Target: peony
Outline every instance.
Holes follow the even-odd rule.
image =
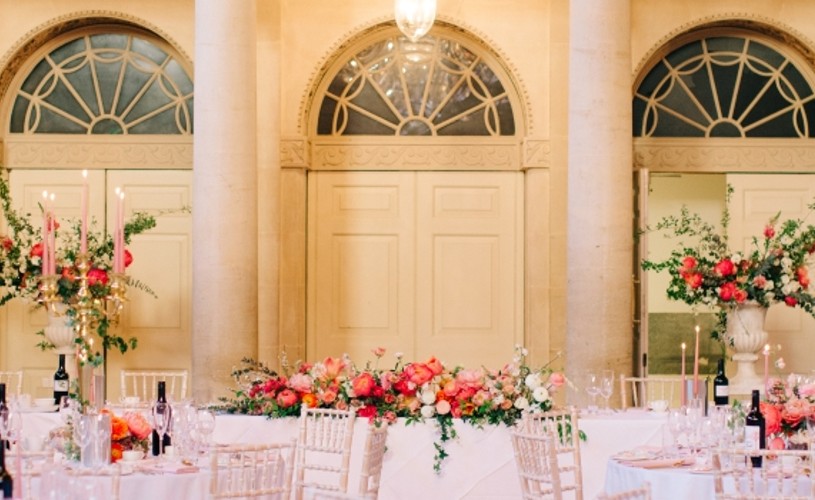
[[[296,391],[303,393],[311,392],[313,387],[313,382],[312,378],[308,375],[301,373],[295,373],[289,380],[289,386]]]
[[[430,369],[434,376],[442,373],[444,369],[442,364],[434,355],[424,364]]]
[[[277,395],[276,401],[278,405],[283,408],[288,408],[296,404],[298,400],[297,396],[295,392],[289,389],[285,389]]]
[[[433,376],[433,371],[426,364],[420,363],[411,363],[405,367],[405,373],[410,381],[419,386],[431,380]]]
[[[714,266],[714,273],[721,277],[726,277],[732,275],[735,271],[735,267],[733,263],[729,258],[723,259]]]
[[[355,377],[352,381],[352,387],[356,397],[369,397],[376,385],[376,382],[372,374],[365,372]]]
[[[456,376],[456,380],[459,385],[464,388],[468,388],[478,390],[483,386],[484,373],[479,369],[464,369],[459,371]]]
[[[776,406],[765,402],[760,402],[760,410],[765,419],[765,435],[773,435],[779,433],[781,429],[781,416],[780,412]]]
[[[146,439],[152,434],[152,429],[146,417],[142,414],[138,412],[126,412],[122,418],[127,424],[129,432],[135,437],[140,440]]]
[[[736,290],[736,286],[734,282],[727,282],[722,284],[719,290],[718,295],[721,300],[726,302],[732,299]]]
[[[89,286],[93,286],[99,284],[103,285],[107,285],[108,281],[108,274],[105,270],[97,268],[92,268],[87,272],[88,284]]]

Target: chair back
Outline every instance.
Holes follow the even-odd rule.
[[[215,447],[211,448],[210,467],[210,499],[233,498],[270,497],[288,500],[291,492],[295,445],[296,441],[292,438],[291,442],[256,445],[234,445],[223,447]]]
[[[527,413],[520,422],[522,432],[552,436],[559,474],[559,479],[561,491],[573,491],[575,500],[581,500],[583,488],[580,448],[580,430],[579,430],[577,409],[573,407],[565,409],[538,413]]]
[[[738,449],[717,449],[713,455],[714,489],[717,500],[737,500],[756,499],[779,500],[783,499],[794,500],[815,499],[815,483],[809,476],[815,453],[811,450],[747,450],[739,447]],[[761,467],[753,467],[753,458],[761,460]]]
[[[510,431],[518,477],[521,485],[522,499],[527,500],[537,500],[545,498],[561,499],[563,492],[560,479],[560,472],[558,467],[555,443],[555,437],[549,433],[534,433],[518,429]]]
[[[120,500],[120,482],[121,470],[119,464],[114,464],[99,470],[82,468],[68,469],[58,464],[54,464],[44,467],[41,474],[39,495],[33,498],[49,498],[95,500]]]
[[[659,400],[666,400],[669,406],[677,407],[682,394],[681,377],[669,375],[652,375],[645,377],[630,376],[620,375],[620,384],[621,408],[625,409],[631,406],[641,408],[648,408],[650,401]]]
[[[299,430],[297,444],[296,469],[294,485],[294,496],[296,500],[302,499],[306,490],[320,490],[344,493],[348,493],[348,481],[350,457],[354,425],[356,415],[354,411],[309,408],[303,406],[299,420]]]
[[[385,422],[378,425],[374,424],[369,425],[362,462],[359,489],[359,496],[362,498],[377,498],[379,491],[381,475],[388,434],[388,426]]]
[[[652,500],[650,483],[646,481],[639,487],[614,493],[602,493],[598,495],[597,500]]]
[[[8,397],[13,396],[19,396],[22,392],[23,372],[22,370],[15,371],[0,371],[0,383],[6,383],[6,392]]]
[[[32,484],[32,480],[35,476],[39,476],[42,470],[54,465],[55,450],[51,449],[39,451],[26,451],[22,450],[22,446],[17,446],[15,451],[7,451],[6,456],[6,467],[12,475],[14,479],[14,489],[13,498],[25,500],[35,500],[40,498],[39,491],[34,491]]]
[[[155,401],[157,397],[157,386],[159,381],[164,381],[167,399],[173,401],[181,401],[187,397],[187,384],[188,372],[184,370],[122,370],[120,377],[121,398],[130,397],[138,397],[142,401]]]

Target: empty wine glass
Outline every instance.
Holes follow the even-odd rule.
[[[163,444],[164,438],[171,420],[171,415],[170,408],[168,403],[159,401],[152,406],[152,416],[154,427],[154,429],[158,435],[159,443],[159,455],[163,455],[164,449]]]
[[[599,392],[600,396],[604,398],[604,407],[606,412],[610,412],[609,400],[613,393],[614,379],[614,372],[611,370],[603,370],[602,375],[600,381]]]
[[[197,419],[195,427],[196,431],[202,436],[202,440],[205,446],[210,445],[210,440],[215,428],[215,416],[211,409],[205,408],[200,408],[197,413]]]
[[[79,451],[80,457],[83,453],[87,453],[87,448],[91,441],[92,433],[96,424],[96,418],[92,415],[80,415],[72,419],[72,432],[74,442]]]
[[[597,409],[596,400],[597,395],[600,393],[600,379],[598,375],[594,372],[590,372],[586,374],[586,387],[585,387],[587,394],[591,397],[591,402],[589,406],[589,411],[592,412]]]

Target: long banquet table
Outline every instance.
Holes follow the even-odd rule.
[[[446,443],[445,448],[449,456],[443,462],[439,474],[433,471],[435,444],[440,437],[435,423],[409,424],[401,419],[390,428],[380,487],[380,499],[412,499],[418,497],[426,499],[518,499],[520,493],[508,428],[501,426],[478,428],[462,422],[455,422],[457,438]],[[607,460],[611,455],[638,446],[660,444],[665,415],[639,411],[629,411],[610,414],[580,416],[579,425],[588,437],[581,447],[585,499],[595,498],[604,488]],[[237,415],[218,415],[212,442],[219,443],[254,443],[287,441],[297,436],[297,419],[268,419],[264,417]],[[122,500],[147,497],[130,495],[128,483],[139,481],[140,492],[149,491],[151,500],[199,497],[181,496],[171,488],[162,496],[161,481],[179,486],[184,481],[183,490],[192,493],[207,490],[208,473],[203,471],[195,474],[135,475],[122,478]],[[50,429],[62,425],[57,413],[26,413],[23,425],[23,435],[33,438],[45,436]],[[355,430],[353,446],[357,449],[362,447],[367,421],[359,419]],[[356,473],[359,458],[351,462],[351,486],[355,487]],[[360,453],[352,453],[352,457],[358,457]]]

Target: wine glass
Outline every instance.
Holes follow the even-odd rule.
[[[96,424],[96,418],[92,415],[84,415],[78,414],[72,421],[73,440],[79,451],[80,455],[87,453],[86,449],[90,443],[93,431]]]
[[[215,428],[215,416],[211,409],[205,408],[200,408],[197,413],[197,419],[195,427],[196,431],[202,436],[205,446],[209,445],[211,437]]]
[[[600,396],[604,398],[604,407],[606,412],[610,412],[609,399],[613,393],[614,379],[614,372],[611,370],[603,370],[602,375],[600,381],[599,392]]]
[[[159,455],[163,455],[164,449],[163,445],[164,437],[170,424],[171,416],[169,409],[169,404],[165,402],[160,401],[153,404],[151,411],[154,427],[154,429],[158,435],[159,443]]]
[[[600,381],[599,377],[596,373],[592,372],[588,372],[586,375],[586,386],[585,388],[587,393],[591,399],[591,403],[589,407],[589,411],[592,412],[597,409],[596,402],[596,398],[600,391]]]

